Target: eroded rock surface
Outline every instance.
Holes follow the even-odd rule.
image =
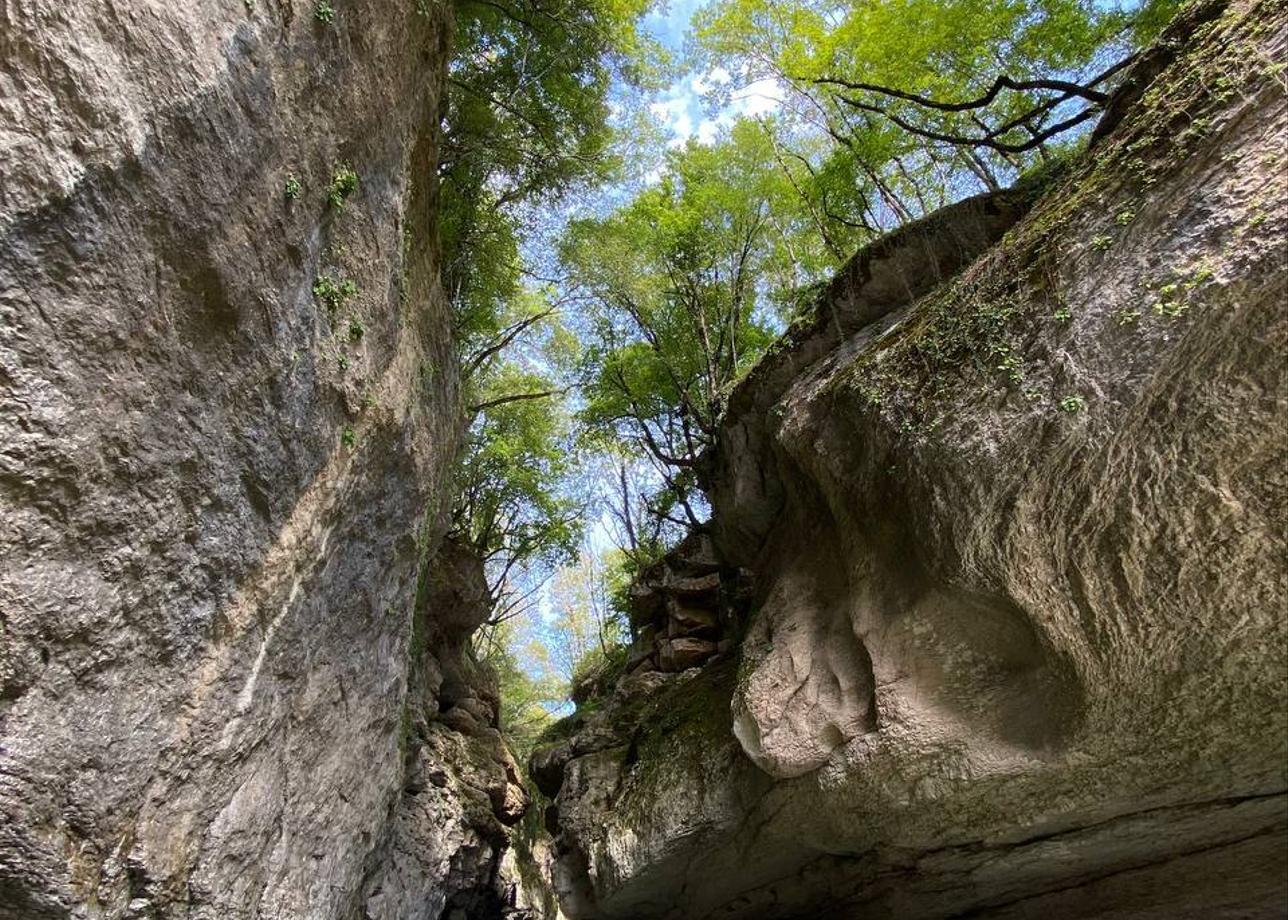
[[[1288,51],[1288,17],[1281,3],[1197,4],[1165,35],[1160,72],[1083,159],[1033,197],[1021,190],[962,203],[861,252],[821,300],[816,318],[797,326],[732,395],[710,474],[716,543],[724,565],[753,571],[756,590],[736,658],[679,674],[629,678],[566,727],[570,736],[537,753],[553,795],[564,908],[575,918],[1000,917],[1281,917],[1288,908],[1288,678],[1284,532],[1288,519],[1288,312],[1285,86],[1273,63]]]
[[[433,181],[448,35],[442,5],[390,0],[338,5],[332,23],[319,22],[310,3],[101,1],[4,3],[0,18],[0,918],[437,918],[447,903],[491,896],[503,823],[523,807],[486,698],[457,667],[460,629],[443,603],[412,613],[418,573],[433,576],[461,423],[449,309],[438,284]]]

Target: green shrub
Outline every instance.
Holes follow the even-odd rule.
[[[589,699],[603,696],[610,692],[625,669],[629,656],[629,645],[617,644],[604,649],[598,646],[593,647],[577,662],[572,676],[570,696],[575,703],[580,704]]]

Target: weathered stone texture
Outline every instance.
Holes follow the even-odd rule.
[[[1280,917],[1288,907],[1288,635],[1285,534],[1288,523],[1288,264],[1287,106],[1277,62],[1288,48],[1282,3],[1199,4],[1172,34],[1179,57],[1086,157],[1028,207],[1021,193],[996,195],[957,206],[861,252],[824,297],[816,320],[798,325],[731,398],[711,472],[715,533],[726,564],[752,569],[757,587],[736,676],[720,665],[619,694],[586,721],[639,727],[585,755],[581,733],[563,744],[557,820],[565,907],[574,918],[1001,917]],[[680,715],[663,732],[623,717],[664,697]]]
[[[493,789],[499,762],[475,751],[458,763],[431,763],[489,744],[436,721],[414,758],[406,750],[407,707],[434,716],[434,701],[409,699],[409,674],[440,668],[434,647],[411,648],[416,573],[439,536],[461,423],[449,310],[438,284],[433,222],[435,145],[449,33],[441,5],[385,0],[339,5],[330,25],[299,0],[16,2],[0,7],[0,917],[385,918],[427,915],[497,854],[476,855],[475,807],[455,794],[456,772],[486,774]],[[433,860],[371,897],[373,863],[398,842],[405,768],[447,771],[432,814]],[[328,185],[343,163],[355,169],[359,183],[340,208],[328,202]],[[319,277],[354,284],[354,295],[330,309],[312,290]],[[296,200],[284,194],[290,175],[302,184]],[[414,902],[423,913],[385,907]]]

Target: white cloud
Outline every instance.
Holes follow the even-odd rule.
[[[714,89],[730,82],[733,76],[723,67],[716,67],[704,73],[687,78],[691,89],[695,94],[702,96]],[[682,87],[683,81],[677,85]]]
[[[755,81],[732,95],[731,108],[738,114],[752,117],[773,112],[779,107],[785,98],[782,88],[778,82],[770,77]]]
[[[698,104],[697,97],[686,85],[687,81],[681,81],[667,90],[664,98],[649,104],[650,111],[670,132],[672,136],[668,144],[673,147],[682,146],[694,133],[694,117]]]
[[[778,109],[785,97],[783,87],[774,79],[757,80],[734,92],[728,105],[716,114],[704,113],[703,95],[733,81],[733,76],[724,68],[716,67],[704,73],[685,77],[670,86],[649,104],[649,110],[669,134],[668,147],[681,147],[692,138],[706,145],[716,142],[722,130],[731,125],[740,116],[754,117],[770,113]]]

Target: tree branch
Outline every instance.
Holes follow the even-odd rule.
[[[960,102],[943,102],[925,96],[875,84],[857,82],[831,77],[816,78],[810,81],[815,85],[839,86],[848,90],[870,92],[913,103],[923,107],[946,112],[961,112],[983,108],[991,104],[1003,89],[1018,91],[1051,91],[1063,93],[1068,97],[1078,96],[1101,106],[1108,98],[1108,94],[1091,88],[1108,77],[1107,72],[1086,85],[1063,80],[1047,79],[1016,80],[1005,75],[999,76],[985,93],[976,99]],[[1124,59],[1110,69],[1109,74],[1123,67],[1128,59]]]
[[[462,373],[462,377],[469,377],[490,358],[505,348],[524,331],[536,323],[550,316],[555,312],[555,308],[550,308],[527,318],[512,325],[504,331],[501,338],[490,345],[482,349],[475,355],[470,358]]]
[[[547,390],[538,392],[513,394],[489,400],[470,406],[470,410],[473,414],[502,405],[522,401],[547,398],[564,391],[556,390]]]

